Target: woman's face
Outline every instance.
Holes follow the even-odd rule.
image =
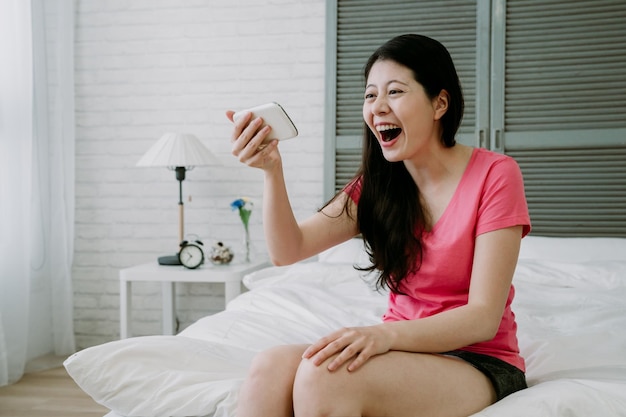
[[[390,162],[394,162],[414,159],[427,154],[425,147],[441,145],[441,129],[439,121],[447,108],[447,95],[444,90],[439,96],[432,99],[428,97],[423,88],[415,79],[410,69],[394,61],[388,60],[382,60],[373,64],[367,79],[364,97],[363,116],[366,123],[377,139],[382,149],[384,157]]]

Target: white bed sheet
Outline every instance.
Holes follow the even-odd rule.
[[[232,301],[224,312],[203,318],[176,336],[156,336],[128,339],[94,347],[78,353],[66,361],[66,368],[84,390],[113,411],[106,417],[131,416],[194,416],[233,417],[239,388],[251,360],[257,352],[278,344],[311,342],[339,327],[377,324],[386,306],[386,296],[372,291],[352,265],[355,256],[339,253],[334,256],[320,257],[322,261],[260,271],[247,277],[245,282],[252,289]],[[626,249],[625,239],[615,248],[615,240],[607,243],[615,253],[601,261],[572,262],[567,256],[542,259],[551,256],[542,248],[539,256],[530,248],[523,249],[514,280],[517,292],[514,305],[519,327],[520,347],[527,363],[527,375],[530,388],[512,395],[478,413],[473,417],[587,417],[626,417]],[[540,240],[539,245],[561,243],[562,239]],[[576,250],[568,252],[559,246],[559,250],[576,258]],[[575,247],[585,248],[584,242],[577,241]],[[602,248],[602,255],[607,257],[607,248]]]

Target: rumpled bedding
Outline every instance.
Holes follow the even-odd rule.
[[[100,403],[112,410],[106,417],[155,416],[182,416],[232,417],[236,406],[237,394],[250,362],[257,352],[279,344],[310,343],[340,327],[378,324],[386,306],[386,294],[374,292],[367,276],[353,268],[356,256],[344,254],[338,257],[320,257],[320,261],[265,269],[247,276],[243,282],[250,290],[229,303],[225,311],[203,318],[176,336],[145,336],[116,341],[89,348],[75,354],[65,362],[66,369],[82,389]],[[571,261],[548,259],[521,258],[513,280],[517,291],[513,307],[519,325],[518,336],[522,353],[526,359],[529,388],[514,394],[476,414],[472,417],[590,417],[626,417],[626,259]]]

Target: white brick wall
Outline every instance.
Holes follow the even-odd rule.
[[[250,222],[257,251],[264,251],[261,222],[262,174],[239,164],[230,153],[230,124],[223,114],[226,109],[239,109],[271,101],[280,102],[288,111],[300,131],[300,138],[281,144],[288,186],[297,218],[305,218],[322,204],[325,0],[77,0],[75,40],[76,118],[76,238],[73,274],[75,297],[75,329],[79,349],[119,338],[119,269],[155,260],[159,255],[172,254],[177,250],[178,186],[173,172],[163,169],[134,167],[139,158],[165,131],[182,131],[196,134],[223,162],[222,168],[199,167],[188,173],[183,185],[187,233],[196,233],[208,244],[220,239],[237,250],[243,233],[237,214],[230,210],[229,203],[239,196],[250,196],[258,203]],[[223,308],[223,290],[219,284],[178,284],[178,317],[183,328],[206,314]],[[132,331],[136,335],[160,333],[160,285],[142,282],[134,286]]]

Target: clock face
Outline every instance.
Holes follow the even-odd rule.
[[[182,265],[190,269],[196,268],[202,264],[204,260],[204,255],[202,249],[198,246],[194,244],[189,244],[182,247],[179,253],[179,258]]]

